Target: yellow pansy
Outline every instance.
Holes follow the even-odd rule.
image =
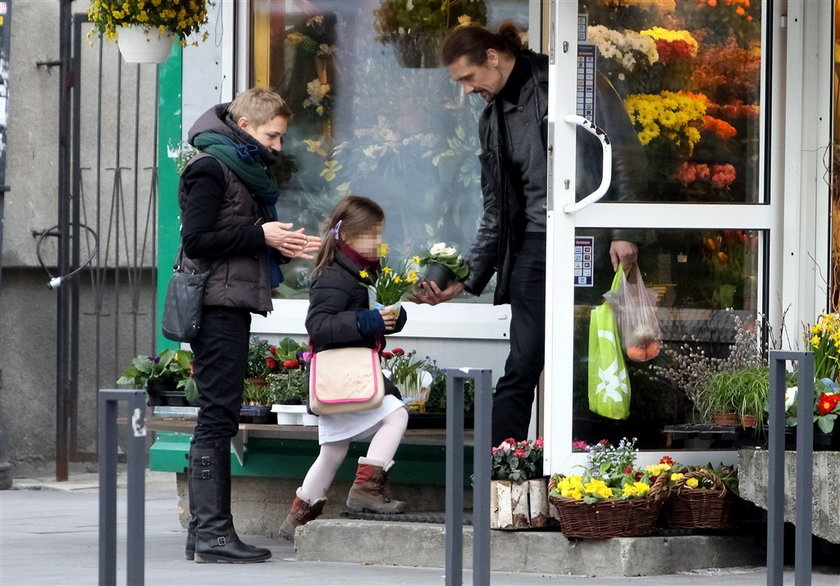
[[[672,473],[670,477],[670,481],[674,482],[684,477],[684,474],[680,473]]]
[[[685,481],[685,486],[689,487],[690,488],[696,488],[699,484],[699,482],[697,478],[690,478]]]

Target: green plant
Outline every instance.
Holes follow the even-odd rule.
[[[156,29],[162,32],[170,32],[177,36],[182,45],[187,45],[187,37],[198,32],[208,22],[207,5],[204,0],[91,0],[88,11],[88,18],[95,28],[90,32],[97,31],[107,39],[115,39],[117,28],[124,26],[139,26],[148,32]],[[201,38],[202,42],[207,39],[209,33],[205,32]]]
[[[193,403],[198,399],[198,391],[193,375],[192,363],[194,358],[192,352],[188,350],[180,350],[164,349],[154,356],[139,355],[133,358],[131,366],[125,369],[115,383],[121,385],[129,385],[148,390],[149,381],[174,382],[177,389],[183,389],[188,402]]]
[[[469,275],[469,266],[467,262],[455,247],[447,246],[445,242],[439,242],[432,245],[429,249],[424,251],[413,260],[422,267],[426,266],[430,263],[434,263],[447,268],[453,273],[458,280],[463,280]]]
[[[269,402],[274,403],[297,404],[303,404],[307,398],[308,394],[308,373],[299,366],[293,366],[292,363],[297,364],[297,361],[288,360],[283,363],[290,366],[285,366],[279,372],[270,374],[267,377]]]
[[[519,483],[535,478],[542,477],[543,473],[543,438],[539,437],[531,443],[527,440],[516,442],[513,438],[509,438],[496,447],[492,447],[492,457],[491,472],[493,480],[507,480]]]
[[[734,412],[742,417],[750,415],[760,419],[763,415],[766,409],[769,393],[769,367],[765,365],[760,365],[733,371],[722,371],[715,374],[706,382],[705,391],[708,397],[709,407],[713,412]]]
[[[246,379],[243,388],[243,405],[253,405],[266,406],[272,404],[271,392],[268,384],[261,381],[250,380]]]
[[[475,23],[482,25],[486,24],[487,16],[487,8],[484,0],[383,0],[381,6],[374,11],[377,40],[381,42],[394,42],[404,35],[419,35],[435,37],[442,37],[451,29],[460,24]]]

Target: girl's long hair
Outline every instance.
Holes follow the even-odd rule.
[[[337,236],[333,231],[340,220],[341,224],[338,231],[342,240],[346,241],[355,238],[384,221],[384,211],[377,203],[366,197],[355,195],[348,195],[341,199],[330,211],[322,228],[322,245],[318,254],[312,274],[313,278],[317,277],[326,267],[334,262],[336,249],[338,249]]]

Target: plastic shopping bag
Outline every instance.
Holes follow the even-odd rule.
[[[658,356],[661,348],[661,332],[655,310],[657,298],[656,292],[645,287],[638,265],[634,265],[627,275],[620,267],[616,276],[620,278],[619,285],[604,296],[614,310],[618,323],[618,331],[621,337],[624,351],[629,359],[638,362],[648,361]]]
[[[588,396],[590,411],[612,419],[625,419],[629,416],[630,398],[630,385],[622,351],[615,316],[607,301],[591,311],[589,340],[588,381]],[[613,283],[612,291],[616,290],[620,282],[621,275],[617,273]]]

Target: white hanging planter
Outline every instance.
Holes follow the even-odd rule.
[[[117,41],[120,52],[127,63],[161,63],[167,60],[171,51],[175,35],[169,31],[162,33],[158,29],[147,30],[140,26],[117,27]]]

